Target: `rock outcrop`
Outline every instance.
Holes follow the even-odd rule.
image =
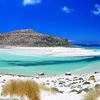
[[[57,37],[52,36],[39,33],[36,32],[32,30],[16,30],[18,31],[13,31],[8,33],[4,33],[0,34],[0,45],[4,45],[15,46],[24,46],[39,47],[48,47],[52,46],[50,47],[61,46],[67,46],[71,45],[69,44],[67,39],[65,39]]]

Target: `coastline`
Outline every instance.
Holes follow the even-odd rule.
[[[20,57],[23,57],[24,58],[24,56],[27,57],[25,58],[26,60],[25,60],[26,61],[27,59],[26,58],[28,57],[34,57],[29,59],[36,59],[32,61],[36,62],[37,65],[37,62],[41,56],[41,58],[44,57],[43,59],[44,59],[44,61],[47,61],[50,60],[51,62],[50,63],[52,63],[53,60],[55,60],[56,61],[57,60],[58,61],[62,60],[62,61],[66,62],[68,60],[69,62],[73,60],[73,61],[76,61],[76,64],[78,60],[81,61],[84,63],[84,61],[88,61],[89,60],[92,59],[91,57],[93,56],[93,57],[99,57],[100,55],[99,55],[100,54],[100,51],[96,51],[96,50],[84,49],[84,48],[73,48],[73,47],[12,47],[12,46],[6,46],[5,48],[3,48],[2,49],[0,48],[0,52],[2,54],[4,53],[4,54],[11,54],[9,56],[11,55],[12,56],[11,58],[11,60],[14,60],[13,58],[13,55],[15,57],[15,56],[18,56],[18,59],[17,60],[20,61],[18,60]],[[25,75],[26,74],[26,75],[36,75],[37,73],[39,73],[39,72],[43,72],[47,74],[48,71],[46,73],[45,70],[42,70],[42,69],[39,70],[37,66],[37,69],[33,70],[34,68],[31,70],[32,67],[26,67],[23,65],[19,67],[19,69],[17,70],[17,66],[16,67],[13,67],[13,68],[11,67],[9,69],[7,67],[8,71],[3,71],[6,70],[6,66],[4,68],[1,66],[1,71],[0,72],[5,72],[6,73],[7,72],[7,73],[11,73],[11,68],[12,68],[12,71],[14,71],[12,74],[17,74],[15,72],[16,69],[18,73],[21,73]],[[67,70],[67,69],[65,71],[63,69],[61,73],[59,73],[59,70],[58,72],[57,75],[59,75],[59,74],[63,74],[64,72],[67,72],[67,71],[72,73],[76,73],[77,74],[77,73],[88,74],[88,73],[91,73],[95,71],[98,71],[100,69],[98,65],[100,64],[96,64],[97,62],[96,63],[91,63],[87,65],[81,65],[80,68],[78,70],[77,67],[78,65],[76,65],[76,69],[73,69],[73,70],[70,69],[70,70]],[[27,68],[29,68],[30,69],[30,73],[28,73],[27,72],[24,74],[23,71],[20,71],[20,70],[24,70],[25,69],[27,70]],[[52,75],[53,74],[54,75],[54,73],[49,73],[49,75]],[[52,71],[54,69],[50,67],[48,67],[52,69],[50,71]],[[31,61],[31,64],[33,64],[34,67],[34,63]],[[72,65],[72,68],[75,68],[75,67],[73,67],[73,66],[75,66],[75,65]],[[92,66],[92,68],[90,67],[88,68],[88,66]],[[52,59],[51,57],[54,57],[53,60]],[[5,59],[5,57],[2,58],[2,59]],[[71,59],[67,59],[67,57]],[[5,61],[9,59],[6,58],[6,60]],[[41,63],[41,59],[39,63]],[[66,65],[63,65],[63,66],[66,66]],[[81,66],[84,66],[81,68]],[[49,58],[48,60],[47,58]],[[49,64],[49,62],[47,62]],[[60,67],[61,65],[59,65]],[[56,66],[55,68],[57,68]],[[22,63],[23,64],[24,62]],[[98,69],[98,70],[95,70]],[[48,57],[46,58],[46,57]],[[64,58],[64,57],[66,57]],[[83,64],[81,63],[81,64]],[[92,65],[92,64],[94,64]],[[50,57],[50,58],[49,57]],[[71,58],[70,57],[71,57]],[[81,57],[81,58],[80,57]],[[94,58],[93,58],[94,59]],[[98,58],[97,59],[98,59]],[[16,59],[15,59],[16,60]],[[63,60],[62,59],[63,59]],[[29,60],[30,61],[30,60]],[[91,60],[92,61],[92,60]],[[98,62],[99,63],[99,62]],[[46,66],[46,65],[45,66]],[[58,66],[58,65],[57,66]],[[36,68],[36,67],[35,68]],[[28,70],[29,71],[29,70]],[[18,71],[19,71],[19,72]],[[63,73],[62,72],[63,72]]]
[[[83,100],[84,96],[85,95],[87,94],[87,90],[88,90],[95,87],[98,83],[100,86],[100,72],[98,70],[96,71],[92,69],[93,70],[89,73],[87,72],[91,70],[88,70],[83,73],[85,74],[83,74],[80,69],[78,72],[78,70],[70,72],[71,73],[67,72],[59,75],[54,74],[50,75],[46,75],[44,72],[44,75],[39,75],[39,73],[35,75],[19,74],[18,74],[0,73],[0,83],[1,81],[0,88],[0,92],[2,92],[2,86],[7,82],[11,80],[33,80],[39,84],[43,84],[47,87],[54,88],[54,87],[60,91],[59,93],[53,94],[49,92],[45,91],[41,91],[40,95],[41,99],[42,100],[67,100]],[[47,56],[64,57],[77,57],[94,56],[100,56],[100,51],[90,50],[82,48],[78,48],[60,47],[7,47],[5,48],[0,48],[0,52],[3,53],[7,53],[12,55],[25,56],[39,56],[37,55],[45,56],[43,55]],[[1,96],[0,99],[7,99],[11,100],[12,98],[12,97],[8,95],[9,96]],[[93,76],[94,76],[95,80],[89,80],[89,77]],[[17,97],[18,98],[20,99],[21,98]]]
[[[66,57],[77,56],[81,57],[79,56],[100,56],[100,51],[91,50],[82,48],[78,48],[68,47],[13,47],[15,46],[11,47],[13,46],[9,46],[1,49],[0,47],[0,52],[5,52],[16,55],[25,56],[35,56],[39,55],[44,56],[46,55],[60,57]]]

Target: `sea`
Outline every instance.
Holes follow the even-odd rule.
[[[51,56],[47,55],[49,56],[27,56],[17,55],[6,53],[0,52],[0,73],[14,74],[27,75],[36,75],[41,72],[46,74],[47,75],[60,75],[65,73],[68,72],[81,74],[86,73],[98,72],[99,71],[100,73],[100,56],[88,56],[72,57],[74,56],[70,57],[62,57],[58,56],[60,57]],[[80,48],[91,49],[91,50],[100,51],[100,46],[80,46]]]

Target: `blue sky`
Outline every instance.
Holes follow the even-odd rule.
[[[76,43],[92,43],[92,44],[96,43],[100,43],[100,0],[0,0],[0,32],[6,32],[19,29],[34,29],[39,32],[56,36],[67,38],[73,42]]]

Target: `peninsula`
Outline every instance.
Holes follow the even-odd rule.
[[[68,46],[70,45],[67,39],[60,38],[55,36],[52,36],[44,34],[39,33],[30,29],[27,29],[23,30],[19,30],[6,33],[1,33],[0,36],[0,45],[14,46],[18,46],[33,47],[49,47],[64,46]]]

